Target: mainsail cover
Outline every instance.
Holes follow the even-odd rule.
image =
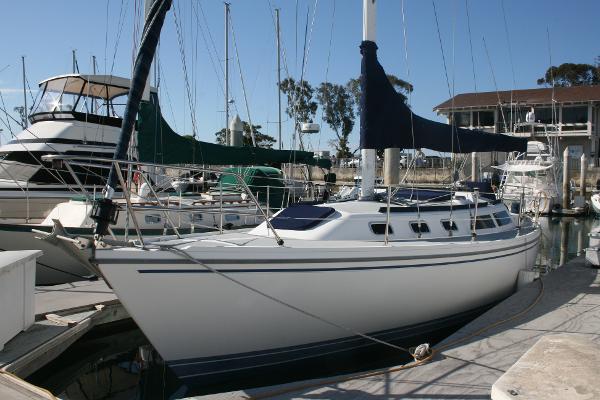
[[[364,149],[374,149],[397,148],[406,149],[425,148],[442,152],[461,153],[499,151],[507,152],[514,151],[525,152],[527,147],[527,139],[500,134],[494,134],[478,130],[469,130],[429,120],[414,114],[391,85],[383,68],[377,60],[377,45],[371,41],[363,41],[360,47],[362,56],[361,73],[361,102],[360,147]]]
[[[173,131],[163,117],[156,99],[156,104],[152,102],[141,102],[138,117],[138,153],[140,161],[167,164],[229,165],[279,165],[283,163],[314,165],[327,169],[331,169],[331,160],[327,158],[317,158],[313,152],[288,150],[279,150],[246,146],[240,147],[234,147],[199,141],[189,136],[182,136]]]

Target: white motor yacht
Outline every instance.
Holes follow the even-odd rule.
[[[503,173],[499,192],[499,196],[510,206],[514,203],[518,203],[523,199],[522,212],[545,214],[550,214],[554,208],[560,207],[562,197],[560,190],[562,177],[560,173],[560,161],[553,153],[551,147],[544,143],[537,141],[529,141],[526,153],[522,153],[498,167]]]
[[[33,222],[39,222],[44,219],[57,203],[66,201],[74,195],[75,180],[70,173],[59,165],[43,161],[43,155],[56,154],[91,156],[112,158],[118,140],[122,119],[122,115],[130,86],[130,79],[107,75],[68,74],[49,78],[39,83],[40,96],[29,118],[31,125],[19,133],[10,141],[0,147],[0,218]],[[74,166],[75,171],[82,184],[92,193],[95,188],[102,189],[108,170],[92,164],[88,166]],[[152,88],[150,93],[156,93],[156,89]]]

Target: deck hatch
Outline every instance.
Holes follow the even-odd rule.
[[[270,220],[273,228],[278,229],[295,230],[300,231],[310,229],[318,225],[325,219],[335,212],[335,209],[330,207],[321,207],[310,205],[295,205],[287,208]]]

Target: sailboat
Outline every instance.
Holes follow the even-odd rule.
[[[455,199],[393,203],[390,196],[374,195],[375,149],[389,147],[423,147],[443,151],[524,151],[525,139],[459,129],[416,116],[397,96],[377,59],[375,39],[375,0],[364,0],[361,82],[361,142],[363,163],[361,199],[346,202],[288,207],[249,231],[218,234],[200,234],[145,240],[143,246],[102,244],[102,236],[109,224],[114,186],[108,186],[96,212],[98,241],[93,260],[126,309],[175,374],[189,386],[226,380],[252,372],[263,372],[318,362],[326,357],[384,343],[415,344],[437,330],[480,312],[514,292],[519,271],[533,267],[541,231],[526,219],[513,220],[503,202],[475,200],[467,203]],[[155,0],[145,36],[151,39],[160,29],[171,0]],[[143,82],[148,49],[156,45],[149,40],[140,47],[136,68]],[[120,144],[129,142],[126,117]],[[135,103],[128,110],[136,111]]]

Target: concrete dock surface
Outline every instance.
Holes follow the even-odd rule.
[[[535,281],[496,306],[434,347],[443,350],[428,363],[410,369],[400,370],[396,367],[356,374],[286,384],[197,397],[193,399],[227,400],[242,398],[297,399],[456,399],[490,399],[493,384],[543,337],[548,335],[565,334],[574,338],[584,340],[598,351],[600,344],[600,271],[585,265],[581,257],[573,260],[542,278],[542,282]],[[578,383],[587,388],[579,396],[562,398],[593,399],[600,382],[588,382],[582,384],[578,378]],[[519,313],[536,303],[526,314],[483,331],[482,329]],[[562,369],[565,383],[576,381],[567,374],[580,374],[579,369]],[[600,367],[588,376],[596,376],[596,380],[600,381]],[[564,352],[565,356],[578,357],[577,353]],[[578,363],[577,359],[563,361]],[[516,399],[526,397],[510,395]],[[553,379],[549,374],[545,379]]]
[[[117,298],[113,291],[106,284],[102,279],[92,281],[82,281],[50,286],[37,286],[35,289],[35,306],[36,320],[49,313],[59,313],[64,310],[72,310],[75,308],[87,307],[116,300]]]
[[[47,392],[19,380],[19,378],[25,378],[54,359],[72,344],[95,326],[124,319],[129,317],[110,288],[101,280],[85,281],[53,286],[40,286],[35,289],[35,302],[36,322],[30,328],[14,337],[0,353],[0,399],[39,399],[52,398]]]

